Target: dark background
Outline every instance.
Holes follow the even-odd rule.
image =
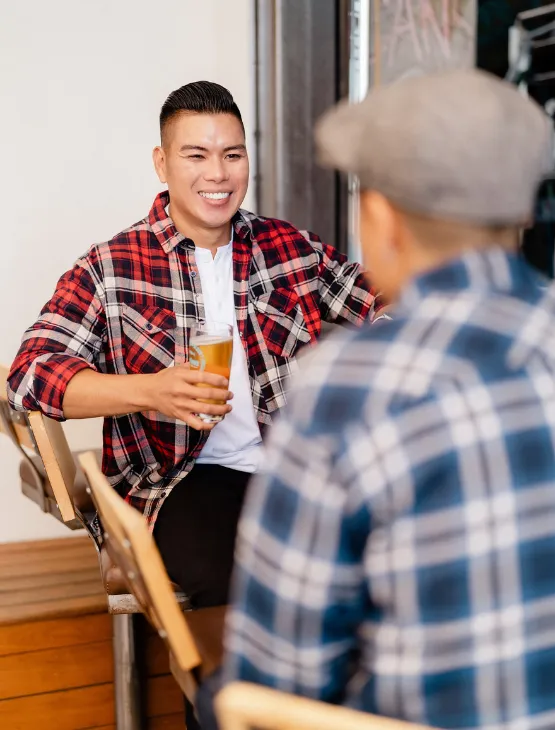
[[[522,2],[503,0],[478,0],[477,45],[477,66],[504,78],[508,70],[508,33],[515,20],[518,13],[552,4],[553,0],[549,2]],[[550,277],[554,277],[555,209],[555,176],[543,183],[538,194],[536,217],[533,227],[525,232],[523,239],[523,253],[527,260]],[[531,82],[528,88],[529,94],[541,103],[555,96],[555,89],[545,84],[538,85]],[[555,44],[550,54],[543,54],[538,71],[555,71]],[[552,20],[554,15],[549,15],[544,22]]]

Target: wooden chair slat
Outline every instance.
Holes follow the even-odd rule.
[[[125,574],[131,589],[148,619],[156,628],[166,643],[171,653],[177,676],[182,678],[180,684],[190,699],[194,700],[195,682],[191,671],[202,665],[201,656],[188,624],[181,611],[152,535],[142,514],[126,503],[111,486],[103,474],[93,453],[89,452],[78,457],[88,480],[113,557]],[[213,616],[208,618],[209,627],[217,625],[217,620]],[[192,612],[187,616],[192,616],[197,612]]]
[[[339,728],[351,730],[431,730],[423,726],[385,717],[378,716],[293,695],[265,687],[243,682],[235,682],[226,687],[216,696],[216,708],[221,730],[310,730],[335,730]]]

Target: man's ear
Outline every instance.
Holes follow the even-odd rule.
[[[381,193],[374,191],[362,191],[360,198],[361,226],[361,244],[364,251],[368,247],[379,247],[380,258],[386,260],[397,254],[397,232],[398,220],[394,209],[390,203]]]
[[[166,174],[166,159],[164,149],[160,146],[156,146],[153,151],[153,161],[156,172],[161,183],[167,183]]]

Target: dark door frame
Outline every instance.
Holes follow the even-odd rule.
[[[322,113],[348,92],[348,45],[344,31],[351,0],[254,0],[256,44],[256,173],[257,213],[288,220],[300,229],[312,230],[329,243],[345,251],[345,186],[334,172],[320,168],[316,160],[312,131],[316,121]]]

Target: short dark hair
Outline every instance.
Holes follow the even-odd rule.
[[[226,88],[216,83],[207,81],[198,81],[187,84],[172,92],[163,104],[160,114],[160,135],[163,140],[164,129],[169,121],[181,113],[186,112],[200,114],[230,114],[236,117],[244,128],[240,111],[231,94]]]

